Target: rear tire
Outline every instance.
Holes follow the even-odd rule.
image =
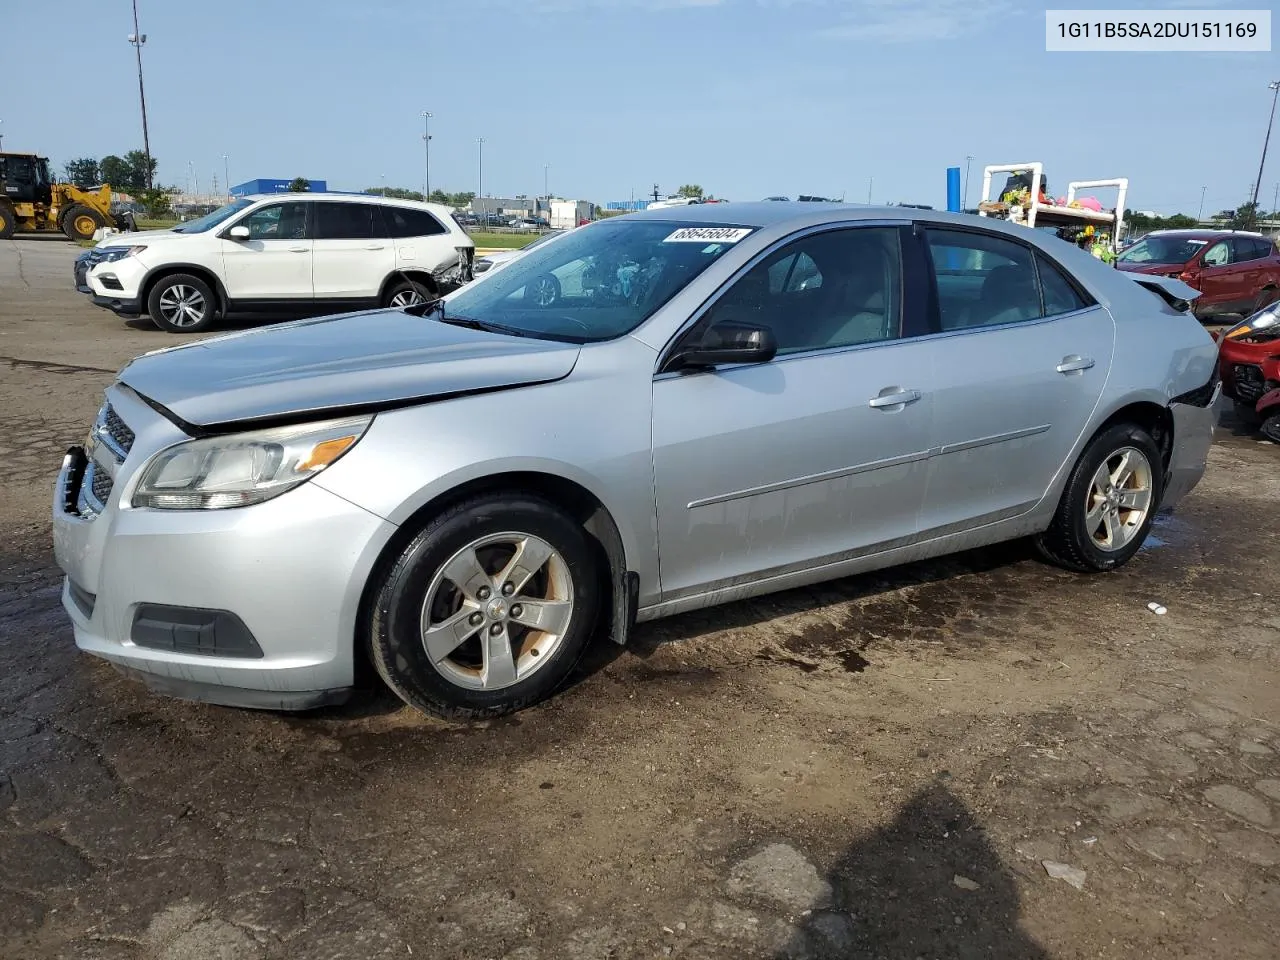
[[[105,220],[100,213],[82,204],[75,204],[62,216],[61,223],[63,231],[73,241],[89,240],[93,238],[94,233],[105,225]]]
[[[1116,569],[1129,561],[1145,541],[1163,495],[1163,460],[1158,446],[1147,431],[1132,423],[1121,423],[1104,430],[1087,446],[1072,471],[1050,527],[1035,540],[1040,553],[1053,564],[1077,572],[1092,573]]]
[[[404,279],[393,284],[388,290],[383,303],[384,308],[399,309],[432,300],[436,298],[436,293],[432,288],[423,282]]]
[[[1271,441],[1280,444],[1280,413],[1276,413],[1263,420],[1259,427],[1260,433]]]
[[[155,284],[147,298],[147,312],[157,327],[168,332],[184,334],[202,332],[212,327],[218,318],[217,302],[213,292],[205,281],[195,275],[173,274],[161,279]]]
[[[16,216],[12,208],[5,204],[0,204],[0,239],[9,239],[16,233]]]
[[[424,712],[448,719],[476,719],[512,713],[546,698],[565,682],[584,653],[596,624],[601,592],[601,574],[585,530],[553,505],[532,495],[511,492],[486,494],[459,503],[434,517],[397,555],[388,559],[373,576],[373,603],[367,618],[370,658],[385,683],[408,704]],[[517,557],[534,570],[521,569]],[[533,620],[545,629],[528,627]]]

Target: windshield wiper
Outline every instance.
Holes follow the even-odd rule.
[[[442,303],[436,317],[441,323],[488,332],[501,333],[519,337],[529,337],[529,333],[521,329],[489,321],[485,321],[469,317],[445,314]]]

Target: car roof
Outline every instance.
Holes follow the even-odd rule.
[[[454,208],[442,204],[398,198],[386,197],[376,194],[361,194],[306,191],[298,193],[282,192],[246,195],[243,199],[255,202],[267,200],[277,200],[282,198],[301,199],[319,199],[343,202],[362,202],[429,210],[437,214],[441,213],[452,214]]]
[[[1260,232],[1223,229],[1201,229],[1190,228],[1186,229],[1173,229],[1150,231],[1145,236],[1179,237],[1190,239],[1209,239],[1232,236],[1246,236],[1267,239],[1265,235]]]
[[[764,228],[792,225],[799,227],[834,222],[895,220],[899,221],[922,220],[977,225],[975,215],[899,206],[874,206],[838,202],[790,201],[754,201],[737,203],[698,204],[637,211],[615,219],[646,219]],[[980,223],[982,227],[999,232],[1006,232],[1007,223],[995,218],[983,218]]]

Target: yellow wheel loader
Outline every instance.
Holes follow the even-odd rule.
[[[98,228],[132,229],[131,216],[115,217],[111,211],[111,187],[105,185],[93,190],[84,190],[70,184],[55,183],[50,179],[47,159],[33,154],[0,153],[0,239],[7,239],[16,233],[60,231],[73,240],[90,240]]]

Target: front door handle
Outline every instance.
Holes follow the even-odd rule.
[[[1094,366],[1095,362],[1093,358],[1076,355],[1068,355],[1055,367],[1056,371],[1060,373],[1067,374],[1081,372]]]
[[[901,407],[920,399],[922,395],[917,389],[887,388],[878,395],[867,402],[870,407],[880,409],[892,407]]]
[[[383,245],[369,245],[365,247],[366,250],[375,251],[381,250],[386,247]]]
[[[290,252],[301,253],[308,252],[308,248],[304,246],[296,246],[288,248]]]

